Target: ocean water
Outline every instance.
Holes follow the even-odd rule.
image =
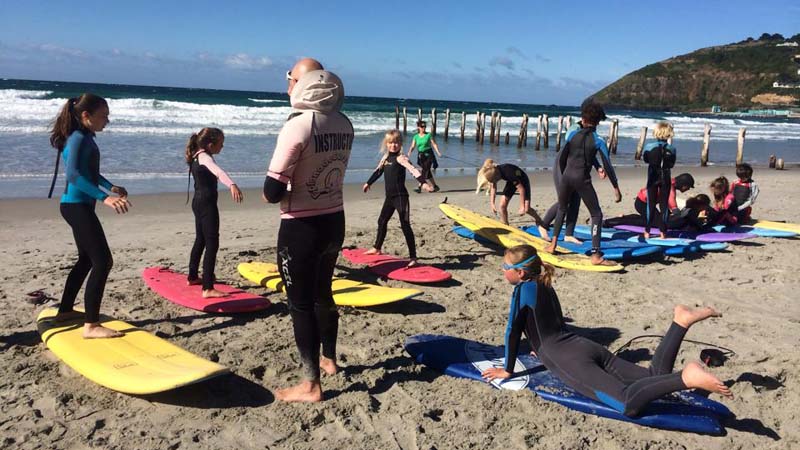
[[[260,186],[278,134],[291,109],[285,93],[256,92],[17,80],[0,80],[0,101],[4,105],[0,117],[0,198],[46,196],[54,166],[56,151],[50,147],[48,131],[52,121],[67,98],[91,91],[109,99],[111,124],[96,137],[102,153],[101,171],[111,181],[124,186],[132,193],[177,192],[186,190],[187,174],[182,152],[189,136],[204,126],[222,127],[226,136],[225,148],[216,160],[243,188]],[[343,110],[353,123],[356,134],[346,182],[364,182],[379,160],[378,148],[384,132],[395,126],[395,106],[407,106],[409,117],[408,131],[413,134],[417,108],[423,108],[423,115],[430,124],[431,107],[438,111],[437,141],[444,154],[437,176],[472,174],[485,158],[517,164],[530,170],[550,168],[553,162],[557,116],[578,116],[578,107],[401,99],[347,96]],[[748,128],[744,159],[757,164],[765,164],[770,154],[776,154],[788,163],[800,162],[800,120],[719,117],[611,110],[608,117],[619,120],[619,149],[613,160],[617,166],[631,165],[641,127],[646,126],[651,130],[656,121],[665,119],[674,123],[680,164],[698,164],[704,125],[709,122],[713,126],[710,159],[714,164],[731,165],[735,157],[738,132],[741,127]],[[488,144],[488,128],[484,145],[475,142],[476,111],[499,111],[503,116],[501,134],[511,133],[511,144],[495,146]],[[550,115],[550,149],[533,150],[537,114]],[[524,112],[530,115],[527,148],[517,149],[515,145]],[[451,108],[450,141],[444,141],[444,110]],[[466,137],[463,145],[458,138],[462,111],[466,112]],[[64,189],[63,167],[55,193]],[[607,121],[598,128],[601,135],[609,133]]]

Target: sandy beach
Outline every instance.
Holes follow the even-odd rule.
[[[101,311],[141,327],[196,354],[231,368],[231,375],[157,395],[140,397],[121,394],[91,383],[48,352],[36,330],[35,317],[42,307],[27,303],[25,293],[39,289],[58,299],[68,272],[77,255],[70,229],[59,215],[57,199],[0,199],[0,267],[5,268],[0,285],[0,374],[0,442],[4,449],[253,449],[276,448],[309,449],[593,448],[606,449],[787,449],[800,447],[800,351],[797,346],[800,331],[800,275],[797,271],[800,239],[759,239],[732,245],[730,251],[627,265],[625,273],[608,274],[558,270],[554,286],[573,330],[615,349],[637,335],[663,333],[671,320],[673,304],[713,305],[724,315],[693,327],[687,338],[732,348],[737,354],[713,372],[730,385],[735,398],[722,400],[736,415],[722,438],[659,430],[583,414],[540,399],[529,391],[500,391],[476,382],[452,378],[415,364],[402,349],[405,338],[418,333],[447,334],[499,345],[503,340],[511,288],[502,277],[499,252],[450,233],[452,223],[436,207],[441,200],[490,215],[487,197],[474,194],[474,176],[442,178],[442,193],[411,195],[411,215],[421,261],[449,270],[455,280],[442,286],[421,286],[424,294],[414,299],[368,309],[341,308],[338,348],[342,371],[322,380],[326,398],[321,404],[286,404],[275,401],[272,392],[299,379],[299,361],[284,297],[253,285],[239,276],[236,265],[248,261],[275,261],[279,208],[262,203],[259,191],[246,191],[243,205],[234,205],[226,191],[220,193],[221,241],[216,275],[231,284],[265,296],[275,304],[263,313],[226,316],[201,313],[168,302],[148,289],[140,277],[146,266],[165,265],[185,272],[194,232],[193,217],[184,194],[130,195],[133,208],[128,215],[115,215],[109,208],[97,206],[115,259]],[[800,171],[757,168],[753,177],[762,189],[753,216],[764,219],[800,222]],[[347,246],[371,247],[384,190],[380,183],[364,195],[356,184],[346,186]],[[619,170],[623,202],[615,205],[609,182],[595,180],[606,217],[633,211],[633,197],[644,184],[644,167]],[[534,207],[542,213],[556,200],[550,172],[531,173]],[[720,174],[735,178],[732,167],[673,168],[673,175],[688,170],[697,180],[693,193],[707,193],[707,183]],[[339,259],[337,275],[390,286],[409,286],[400,282],[382,280]],[[396,218],[392,218],[384,251],[404,256],[408,253]],[[657,340],[637,341],[628,357],[646,364]],[[702,345],[685,343],[675,366],[698,358]],[[510,210],[515,226],[531,223],[515,214],[519,199],[513,198]],[[588,216],[583,207],[579,223]]]

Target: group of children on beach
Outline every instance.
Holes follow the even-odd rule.
[[[486,380],[511,378],[521,333],[525,332],[533,351],[554,374],[581,393],[613,407],[627,415],[637,415],[649,402],[670,392],[690,388],[699,388],[729,396],[731,392],[723,383],[696,363],[689,363],[681,372],[671,373],[683,335],[695,323],[721,314],[711,308],[675,307],[673,321],[648,370],[622,360],[600,345],[566,330],[560,304],[552,286],[553,268],[542,262],[533,246],[522,245],[506,250],[501,268],[507,281],[514,286],[506,335],[506,365],[483,372]],[[57,319],[75,315],[73,304],[86,277],[84,338],[114,338],[122,333],[101,326],[99,312],[106,280],[113,262],[103,229],[94,210],[96,200],[123,215],[131,206],[126,189],[111,183],[100,174],[100,153],[93,137],[108,124],[109,106],[103,98],[88,93],[68,100],[55,120],[50,143],[61,153],[66,163],[67,185],[60,204],[61,214],[73,230],[79,258],[67,277]],[[520,195],[519,215],[530,214],[547,235],[549,223],[555,221],[551,247],[544,251],[554,251],[562,223],[567,220],[567,237],[571,237],[581,200],[589,207],[593,226],[593,263],[604,264],[598,237],[603,218],[590,176],[591,168],[612,182],[618,202],[621,196],[605,142],[597,136],[596,126],[606,115],[599,105],[587,102],[582,108],[582,122],[568,133],[565,147],[557,154],[554,178],[558,201],[542,219],[531,206],[531,182],[523,169],[512,164],[497,164],[488,159],[479,172],[479,179],[490,183],[490,208],[497,214],[495,202],[496,182],[505,181],[499,211],[502,222],[508,223],[508,205],[514,194]],[[196,234],[190,255],[187,284],[201,284],[203,297],[217,297],[226,295],[214,289],[214,271],[219,242],[218,180],[227,186],[234,202],[241,202],[244,195],[232,179],[213,160],[224,148],[224,133],[218,128],[204,128],[189,138],[184,154],[196,190],[192,202]],[[403,154],[402,133],[392,129],[383,137],[381,162],[363,186],[364,193],[383,175],[386,197],[378,219],[378,232],[371,253],[381,253],[390,217],[397,211],[409,251],[410,266],[417,265],[414,235],[411,229],[409,195],[405,185],[406,171],[416,179],[419,191],[436,192],[439,188],[432,176],[437,162],[434,153],[442,156],[433,138],[425,130],[425,122],[420,122],[407,156]],[[677,207],[675,191],[683,192],[695,186],[690,174],[670,176],[676,152],[669,142],[673,135],[672,126],[664,121],[655,128],[656,142],[647,147],[648,181],[634,202],[648,229],[654,224],[663,236],[674,217],[683,214]],[[684,222],[692,226],[705,223],[737,224],[747,220],[758,192],[749,164],[737,166],[738,180],[731,184],[723,176],[711,183],[712,198],[700,195],[686,201],[690,211],[697,212]],[[408,159],[415,148],[419,153],[419,170]]]

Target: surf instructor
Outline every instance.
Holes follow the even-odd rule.
[[[319,61],[304,57],[286,74],[292,112],[279,134],[263,187],[263,198],[271,203],[280,203],[281,218],[277,247],[277,264],[286,289],[295,338],[304,372],[304,379],[299,384],[275,391],[276,399],[289,402],[317,402],[322,400],[321,371],[331,376],[337,372],[336,349],[339,315],[333,300],[331,285],[334,268],[344,239],[345,227],[342,187],[354,137],[352,123],[340,111],[344,98],[344,86],[338,76],[324,69]]]

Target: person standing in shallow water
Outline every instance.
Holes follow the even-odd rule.
[[[323,397],[320,376],[322,371],[329,375],[337,373],[336,348],[339,315],[334,303],[331,287],[333,271],[344,239],[345,223],[342,188],[354,137],[352,123],[340,111],[344,98],[344,86],[338,76],[323,69],[322,63],[305,57],[286,73],[292,113],[280,132],[263,187],[263,198],[270,203],[280,203],[281,217],[277,247],[277,264],[286,289],[295,338],[304,371],[304,380],[294,386],[275,391],[276,399],[289,402],[319,402]]]
[[[422,179],[430,182],[433,186],[433,192],[438,192],[440,189],[436,183],[433,176],[433,172],[438,166],[438,162],[433,152],[435,151],[438,156],[443,157],[431,133],[426,133],[426,122],[421,120],[417,122],[418,132],[413,136],[411,145],[408,151],[408,157],[410,158],[415,148],[418,152],[418,157],[417,161],[422,173]],[[415,190],[419,194],[422,190],[422,185],[421,182]]]

